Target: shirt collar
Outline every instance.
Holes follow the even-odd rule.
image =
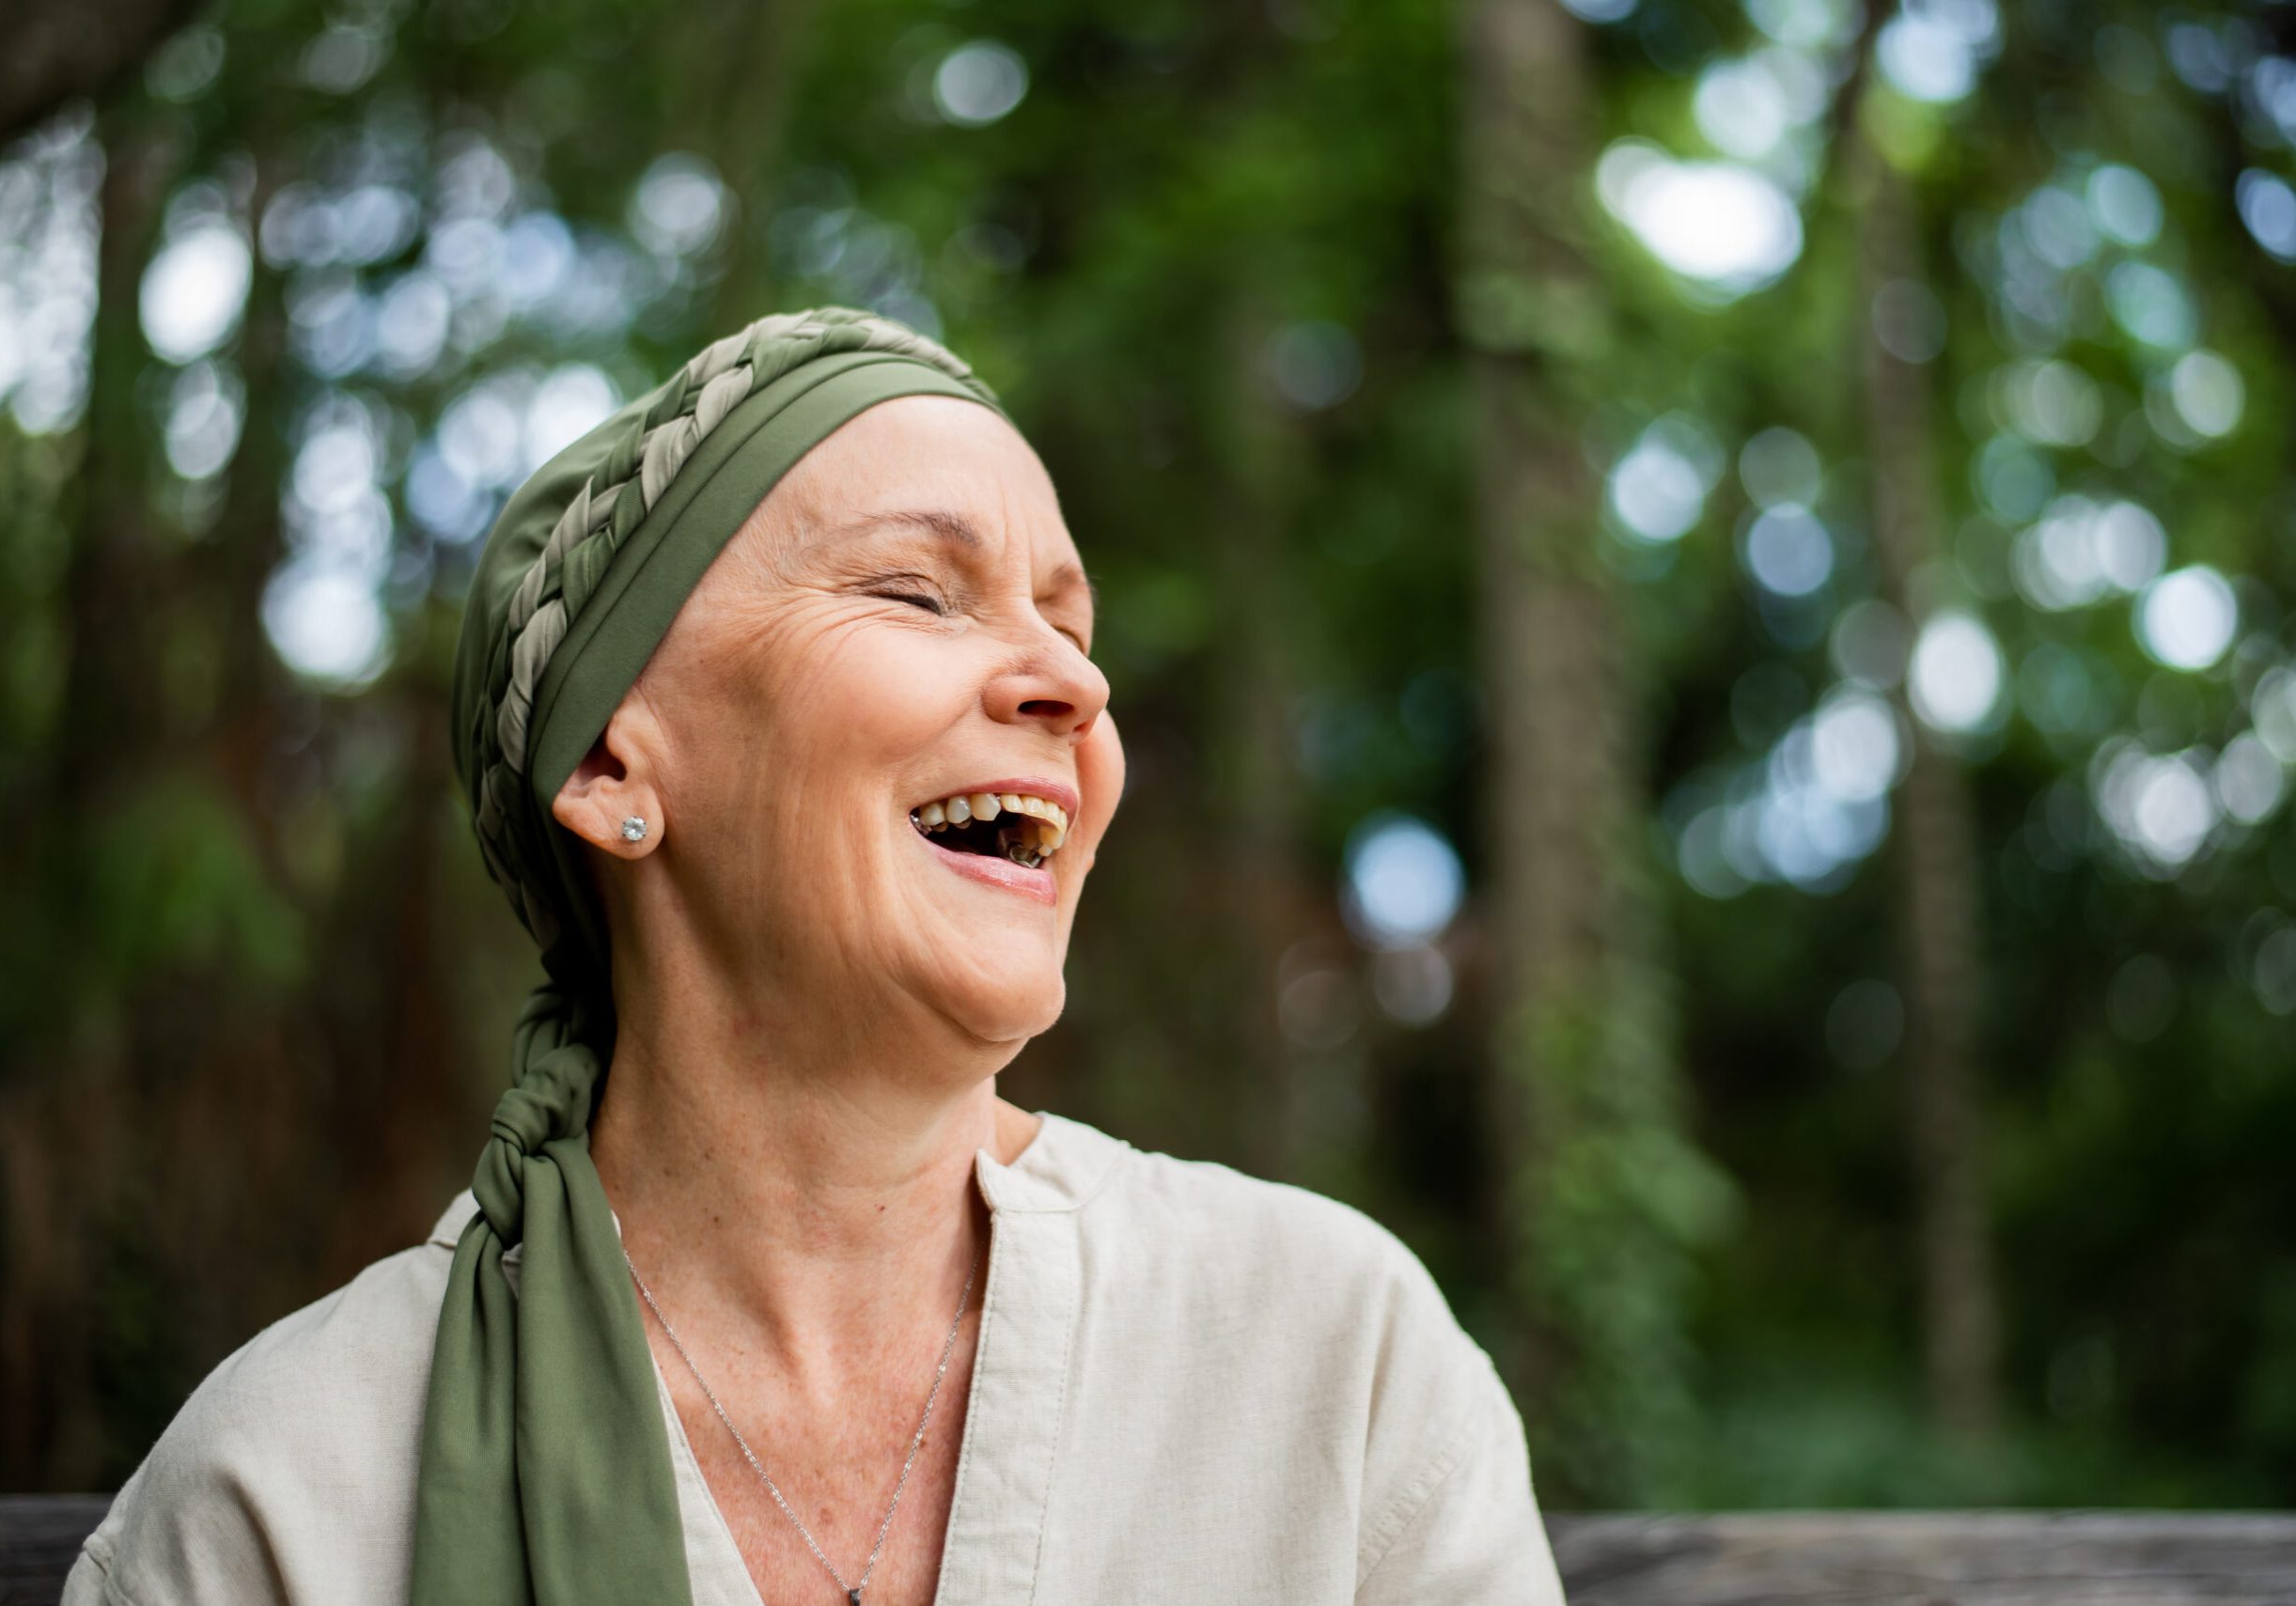
[[[1121,1162],[1133,1151],[1130,1145],[1084,1123],[1045,1111],[1038,1111],[1042,1124],[1037,1135],[1009,1166],[998,1162],[986,1147],[976,1150],[975,1167],[977,1185],[992,1211],[1010,1210],[1033,1213],[1073,1211],[1083,1207],[1106,1184]]]

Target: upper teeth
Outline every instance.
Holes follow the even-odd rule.
[[[932,833],[973,820],[992,821],[1005,814],[1021,817],[1013,847],[1033,857],[1048,855],[1064,844],[1070,817],[1060,804],[1032,794],[976,792],[957,794],[925,804],[912,813],[913,821],[922,832]]]

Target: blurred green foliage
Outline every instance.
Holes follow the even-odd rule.
[[[1012,1098],[1360,1202],[1416,1247],[1495,1354],[1527,1323],[1564,1331],[1575,1364],[1521,1379],[1541,1489],[1553,1503],[2276,1505],[2296,1499],[2296,857],[2283,800],[2296,742],[2290,330],[2296,328],[2296,35],[2287,5],[2120,6],[1944,0],[1872,14],[1827,0],[1579,0],[1583,170],[1562,176],[1585,279],[1460,272],[1466,1],[860,0],[659,8],[614,0],[224,0],[103,94],[20,134],[0,174],[0,1488],[114,1485],[204,1371],[254,1330],[419,1234],[468,1170],[532,962],[468,841],[440,724],[461,586],[499,495],[556,442],[711,337],[766,311],[826,301],[873,305],[943,335],[999,389],[1047,461],[1103,600],[1099,644],[1132,760],[1132,791],[1077,934],[1067,1018],[1007,1073]],[[1615,584],[1647,822],[1627,848],[1658,925],[1648,1001],[1518,1024],[1493,956],[1487,747],[1494,611],[1480,585],[1466,327],[1541,358],[1604,500],[1583,549]],[[1926,1397],[1893,789],[1917,741],[1968,785],[1985,1223],[2003,1331],[1996,1431],[1945,1433]],[[1892,602],[1873,531],[1876,461],[1860,366],[1877,340],[1920,379],[1933,553]],[[1466,903],[1436,934],[1382,937],[1348,874],[1382,809],[1430,824],[1464,861]],[[1531,1067],[1589,1065],[1555,1035],[1607,1042],[1642,1074],[1538,1082],[1554,1141],[1534,1172],[1488,1117],[1519,1029],[1548,1035]],[[1910,196],[1909,249],[1880,295],[1860,288],[1871,198],[1848,178],[1850,146],[1873,151]]]

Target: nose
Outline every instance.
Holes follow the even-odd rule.
[[[1109,686],[1101,669],[1069,638],[1054,633],[1050,644],[1033,650],[992,678],[984,691],[988,713],[1004,724],[1034,725],[1071,744],[1086,738],[1109,700]]]

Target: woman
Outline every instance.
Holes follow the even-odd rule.
[[[1411,1253],[1363,1215],[1313,1194],[1155,1154],[996,1098],[995,1073],[1059,1014],[1070,923],[1122,788],[1123,758],[1091,649],[1093,599],[1043,467],[969,368],[938,346],[875,316],[831,309],[769,319],[711,348],[546,466],[510,501],[489,541],[468,602],[454,686],[458,756],[485,858],[540,946],[548,975],[519,1024],[516,1071],[476,1178],[430,1238],[253,1339],[196,1391],[83,1551],[66,1602],[718,1603],[1559,1601],[1510,1400]]]

